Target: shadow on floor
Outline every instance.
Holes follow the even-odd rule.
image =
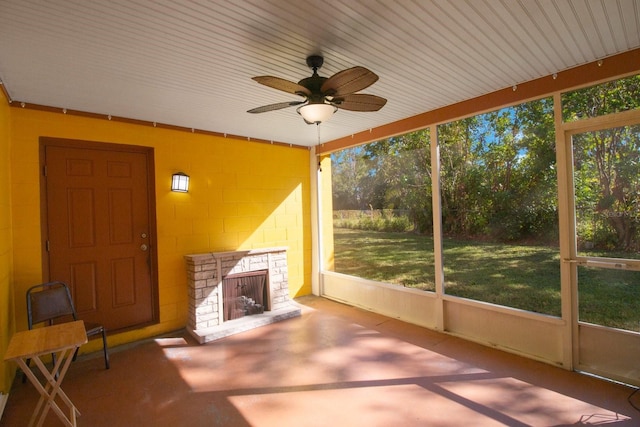
[[[184,331],[112,349],[111,370],[105,370],[100,353],[85,356],[73,363],[62,386],[81,413],[79,426],[349,426],[360,425],[383,426],[556,426],[603,425],[617,427],[640,425],[640,415],[627,400],[633,389],[533,361],[317,297],[304,297],[295,301],[302,307],[302,316],[259,328],[199,346]],[[27,423],[39,397],[33,386],[18,379],[14,383],[0,426],[21,426]],[[45,423],[46,427],[62,425],[51,412]]]

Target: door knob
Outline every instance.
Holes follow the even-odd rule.
[[[142,251],[146,251],[148,250],[148,246],[146,244],[142,244],[140,247],[140,248]]]

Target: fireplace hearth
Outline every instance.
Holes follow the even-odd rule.
[[[187,271],[189,297],[188,330],[201,344],[241,332],[300,315],[302,310],[289,298],[286,248],[277,247],[256,250],[209,253],[190,255],[185,256]]]

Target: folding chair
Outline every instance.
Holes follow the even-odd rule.
[[[63,321],[66,316],[69,321],[78,319],[69,288],[64,282],[55,281],[33,286],[27,290],[26,298],[27,302],[28,328],[32,329],[34,325],[45,322],[49,325],[53,324],[54,320]],[[105,366],[106,370],[110,368],[108,351],[105,328],[101,324],[89,323],[85,322],[86,336],[90,337],[98,334],[102,335]],[[72,359],[75,360],[77,355],[77,350]],[[55,355],[52,356],[55,364]]]

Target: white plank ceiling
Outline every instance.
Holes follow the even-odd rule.
[[[304,60],[309,54],[321,54],[326,60],[319,74],[326,76],[359,64],[381,76],[379,81],[363,91],[389,99],[387,105],[377,112],[338,111],[331,120],[319,126],[322,143],[622,52],[640,47],[640,0],[275,0],[103,0],[0,0],[0,78],[13,101],[147,121],[306,146],[317,144],[316,126],[306,125],[293,107],[256,115],[245,112],[253,107],[302,98],[257,84],[251,76],[271,75],[295,81],[312,75]]]

